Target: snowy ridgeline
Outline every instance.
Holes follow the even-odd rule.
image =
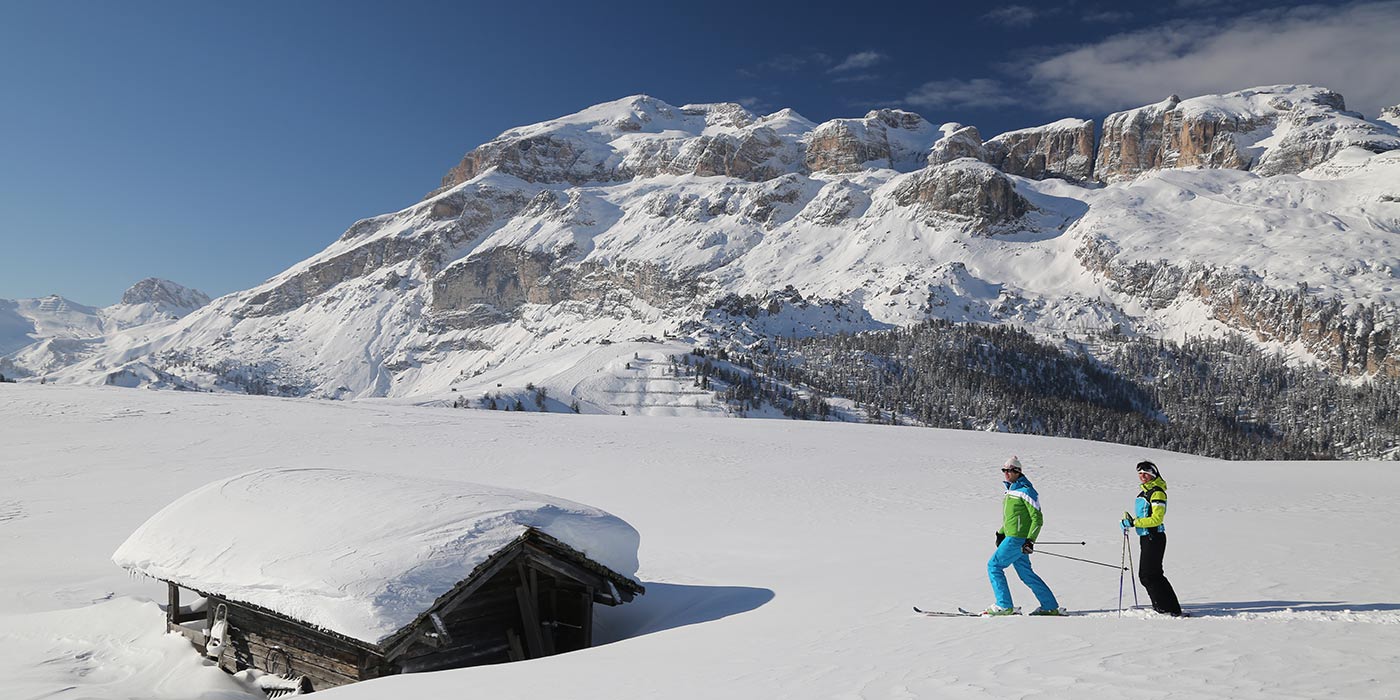
[[[434,410],[371,402],[324,402],[9,383],[0,389],[5,459],[0,464],[0,533],[6,565],[0,568],[0,696],[236,700],[262,696],[201,661],[183,638],[164,634],[163,586],[114,566],[109,556],[153,514],[208,483],[256,484],[245,475],[253,468],[352,469],[373,472],[376,488],[471,489],[456,482],[484,483],[588,503],[624,519],[640,533],[637,576],[648,592],[624,607],[599,609],[593,649],[533,661],[376,680],[329,691],[328,698],[444,697],[471,692],[503,697],[627,698],[1023,697],[1143,697],[1144,687],[1190,698],[1391,698],[1399,685],[1400,605],[1394,586],[1400,543],[1383,530],[1400,474],[1384,463],[1226,462],[1100,443],[1002,434],[792,421],[727,421]],[[1047,513],[1041,541],[1087,541],[1084,547],[1041,546],[1033,561],[1062,604],[1081,615],[1064,619],[933,619],[914,616],[909,607],[982,607],[992,602],[984,568],[1001,514],[1000,463],[1018,453]],[[1134,611],[1118,617],[1119,576],[1113,569],[1052,557],[1051,552],[1116,564],[1123,553],[1118,521],[1137,490],[1132,465],[1145,457],[1160,465],[1171,490],[1166,569],[1192,620],[1159,619]],[[330,587],[368,553],[347,551],[366,526],[350,522],[344,540],[294,559],[271,556],[248,571],[270,581],[323,555]],[[270,550],[300,543],[298,532],[231,522],[225,509],[190,525],[192,541],[266,543]],[[248,505],[293,521],[306,496],[293,490]],[[379,521],[379,501],[348,500],[343,521]],[[1013,576],[1015,604],[1035,605]]]
[[[533,528],[552,536],[625,577],[636,574],[638,533],[619,518],[594,508],[540,494],[463,482],[333,469],[263,469],[216,481],[186,494],[151,517],[113,554],[114,563],[138,573],[252,604],[373,645],[406,626],[493,554]]]

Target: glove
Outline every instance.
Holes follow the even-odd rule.
[[[1123,519],[1121,523],[1122,528],[1126,530],[1133,527],[1133,522],[1134,518],[1131,514],[1125,511],[1123,515]]]
[[[996,532],[996,545],[999,546],[1005,538],[1005,535],[1001,532]]]
[[[1021,550],[1023,554],[1032,554],[1034,550],[1034,540],[1026,540],[1022,546]]]

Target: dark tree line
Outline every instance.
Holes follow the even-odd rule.
[[[1193,338],[1180,345],[1166,341],[1105,336],[1095,353],[1065,351],[1012,327],[953,323],[939,320],[896,330],[803,338],[774,338],[741,351],[712,349],[695,358],[697,376],[719,382],[712,388],[733,405],[749,408],[768,402],[799,418],[825,418],[831,413],[826,397],[844,397],[862,408],[867,421],[1061,436],[1137,445],[1232,459],[1314,459],[1395,457],[1400,440],[1400,379],[1379,377],[1363,384],[1341,379],[1320,369],[1290,365],[1282,355],[1264,352],[1243,337]]]

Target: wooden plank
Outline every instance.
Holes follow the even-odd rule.
[[[530,564],[543,568],[582,585],[606,589],[606,581],[602,576],[554,556],[544,550],[533,547],[526,547],[526,558]]]
[[[207,640],[205,632],[202,630],[194,629],[180,624],[172,623],[167,623],[167,632],[176,632],[187,638],[193,645],[203,653]]]
[[[168,602],[166,611],[168,624],[174,625],[178,622],[176,618],[178,614],[180,605],[179,600],[180,600],[179,587],[177,584],[168,582]]]
[[[582,633],[584,648],[589,648],[593,646],[593,600],[595,593],[593,588],[589,586],[582,595],[582,609],[584,612]]]
[[[531,598],[535,602],[537,622],[542,624],[544,616],[540,615],[541,591],[537,569],[530,567],[529,570]],[[539,627],[542,645],[541,649],[544,656],[555,655],[555,647],[553,630],[545,630],[541,625]]]
[[[511,661],[520,661],[527,659],[521,645],[520,637],[514,628],[510,628],[506,631],[510,653],[509,657]]]
[[[293,641],[269,637],[240,628],[238,633],[250,646],[255,645],[268,650],[279,649],[285,651],[295,661],[299,661],[354,678],[358,677],[361,664],[359,658],[349,662],[325,656],[314,651],[300,646]],[[257,667],[267,670],[263,665]]]
[[[309,656],[303,651],[279,646],[269,646],[263,642],[251,640],[245,637],[242,641],[245,658],[241,660],[245,666],[267,671],[266,661],[270,652],[274,652],[280,657],[284,652],[290,660],[290,676],[303,675],[313,679],[314,688],[318,689],[357,682],[361,680],[358,668],[352,668],[333,663],[334,668],[327,667],[325,658]],[[288,669],[279,667],[278,672],[284,675],[288,674]]]
[[[543,655],[543,644],[539,618],[534,594],[528,587],[528,577],[524,575],[522,570],[522,583],[516,590],[524,637],[529,658],[538,658]]]
[[[404,672],[418,672],[456,668],[487,663],[509,661],[510,645],[509,641],[501,641],[494,645],[483,647],[474,646],[454,648],[402,661]]]
[[[234,604],[229,604],[229,624],[242,630],[256,633],[277,643],[293,645],[346,664],[358,665],[366,651],[346,644],[335,638],[322,634],[316,629],[283,620]]]

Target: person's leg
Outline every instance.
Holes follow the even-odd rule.
[[[1031,590],[1038,600],[1041,610],[1057,610],[1059,605],[1054,595],[1045,582],[1033,571],[1029,556],[1023,554],[1014,563],[1015,569],[1019,577]]]
[[[1022,557],[1020,550],[1023,542],[1023,538],[1006,537],[994,552],[987,565],[989,577],[995,597],[995,602],[998,607],[1005,608],[1012,608],[1012,597],[1004,570],[1008,566],[1012,565],[1018,557]]]
[[[1181,614],[1180,604],[1170,583],[1164,575],[1163,562],[1166,545],[1166,533],[1150,533],[1140,537],[1140,566],[1139,577],[1148,593],[1154,609],[1158,612],[1177,615]]]

